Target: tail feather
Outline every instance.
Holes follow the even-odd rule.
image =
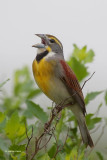
[[[78,125],[79,125],[80,133],[81,133],[82,139],[84,144],[86,144],[86,146],[89,145],[91,148],[94,147],[94,145],[91,137],[85,122],[85,117],[83,117],[83,119],[80,119],[78,120]],[[84,119],[84,120],[83,120]]]
[[[81,107],[79,105],[75,105],[71,107],[72,112],[73,112],[77,119],[80,131],[84,145],[85,143],[87,147],[89,145],[91,148],[95,146],[94,145],[91,137],[87,127],[86,124],[85,117],[82,110],[81,111]]]

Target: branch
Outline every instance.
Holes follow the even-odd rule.
[[[66,105],[64,105],[67,100],[77,94],[77,92],[74,93],[74,94],[63,101],[59,104],[57,105],[53,108],[52,109],[51,113],[51,117],[49,121],[46,124],[45,122],[44,129],[43,133],[38,137],[39,138],[35,137],[35,150],[30,159],[28,160],[33,160],[34,156],[35,157],[39,150],[43,149],[48,144],[52,137],[52,135],[53,135],[55,139],[54,132],[55,128],[56,130],[56,126],[58,122],[58,118],[55,125],[52,129],[51,127],[52,123],[55,118],[59,113],[60,112],[66,107],[70,105],[74,105],[74,102],[72,102]],[[27,132],[27,128],[26,130],[26,134],[28,141],[26,148],[26,160],[27,160],[28,156],[28,147],[31,140],[33,136],[33,126],[32,129],[32,133],[30,138],[29,139]],[[50,135],[50,136],[46,143],[41,147],[40,146],[40,145],[42,141],[42,139],[46,134]],[[59,145],[57,145],[57,150],[54,156],[55,158],[57,154],[57,153],[62,150],[66,142],[66,140],[68,136],[68,132],[67,131],[67,135],[65,141],[65,142],[62,148],[61,149]],[[82,87],[81,89],[80,87],[80,91],[81,91],[87,82],[88,81],[91,79],[95,72],[94,72],[89,79],[85,81]]]
[[[106,122],[102,128],[102,131],[97,139],[95,143],[95,147],[103,135],[104,133],[104,131],[106,127]]]
[[[33,125],[32,128],[32,132],[30,137],[28,136],[27,127],[26,123],[25,122],[26,134],[28,140],[26,148],[26,160],[28,159],[28,147],[32,138],[33,138]]]
[[[95,129],[90,132],[90,134],[92,134],[96,132],[100,127],[102,123],[102,120],[101,122]]]
[[[57,139],[55,135],[56,134],[53,134],[56,142],[57,150],[56,148],[56,153],[54,154],[53,159],[56,158],[56,157],[58,153],[58,152],[62,151],[65,145],[67,138],[68,138],[69,128],[68,129],[67,133],[64,144],[61,146],[62,145],[58,145]]]
[[[95,73],[94,71],[92,75],[90,76],[92,77],[88,77],[90,78],[86,80],[83,85],[81,89],[82,90],[86,83],[92,78]]]
[[[30,160],[34,160],[33,159],[38,152],[40,150],[44,148],[45,146],[46,148],[46,146],[49,142],[51,139],[55,129],[56,129],[56,126],[58,122],[58,119],[56,122],[55,126],[52,128],[50,128],[52,123],[54,119],[61,110],[62,108],[58,105],[56,105],[52,110],[52,114],[50,119],[44,126],[44,130],[42,134],[37,138],[36,136],[35,141],[35,150],[30,159]],[[47,134],[50,135],[50,136],[46,143],[41,147],[40,146],[42,139],[44,136],[45,135]],[[27,146],[28,148],[28,145]]]

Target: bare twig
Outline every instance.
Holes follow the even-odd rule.
[[[98,116],[99,113],[102,105],[102,102],[98,107],[97,111],[95,112],[94,116]]]
[[[83,85],[81,89],[83,89],[84,86],[87,82],[88,81],[92,78],[95,73],[94,71],[92,75],[90,76],[92,77],[88,77],[90,78],[86,80]]]
[[[32,155],[30,160],[32,160],[38,152],[40,150],[44,148],[45,146],[46,148],[46,146],[49,142],[52,137],[54,131],[58,122],[57,120],[55,125],[51,130],[50,126],[51,127],[52,122],[58,113],[59,113],[61,109],[62,108],[58,106],[60,105],[56,105],[54,109],[53,107],[52,114],[52,115],[50,119],[44,126],[44,131],[37,139],[36,137],[35,144],[35,150],[33,154]],[[45,134],[49,134],[50,136],[46,143],[41,147],[40,146],[42,139]],[[52,132],[52,133],[49,132],[53,131]]]
[[[54,138],[56,142],[56,147],[57,145],[56,151],[53,157],[54,158],[55,158],[60,150],[61,145],[58,145],[57,139],[54,133],[53,134]]]
[[[33,138],[33,125],[32,128],[32,132],[30,137],[28,136],[27,129],[27,125],[25,123],[26,132],[27,140],[28,140],[26,148],[26,160],[28,159],[28,147],[32,138]]]
[[[46,146],[52,137],[52,133],[49,138],[45,144],[40,148],[38,149],[40,150]]]
[[[66,141],[67,140],[69,131],[69,126],[67,132],[67,133],[64,144],[63,145],[64,148]],[[62,147],[62,149],[63,149],[63,148]]]
[[[57,139],[54,133],[53,134],[54,137],[56,142],[56,147],[57,145],[56,151],[53,157],[54,158],[57,156],[58,152],[62,151],[65,145],[66,141],[68,137],[69,127],[67,133],[64,144],[61,146],[62,145],[58,145]]]
[[[104,131],[106,127],[106,122],[102,128],[102,131],[97,139],[96,143],[95,141],[95,147],[99,141],[104,133]]]
[[[90,134],[92,134],[96,132],[100,127],[102,123],[100,123],[95,129],[90,132]]]

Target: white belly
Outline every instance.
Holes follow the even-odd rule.
[[[55,78],[55,79],[51,81],[50,86],[51,84],[51,89],[49,93],[49,98],[57,104],[65,102],[64,104],[66,104],[68,101],[71,102],[73,101],[72,97],[71,96],[67,90],[65,85],[64,85],[60,79]],[[71,98],[69,98],[70,96]]]

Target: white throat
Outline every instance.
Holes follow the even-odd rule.
[[[47,59],[53,58],[56,54],[57,53],[50,51],[52,52],[50,52],[44,57]]]
[[[42,49],[37,49],[37,54],[40,54],[45,51],[45,48],[40,48]]]

